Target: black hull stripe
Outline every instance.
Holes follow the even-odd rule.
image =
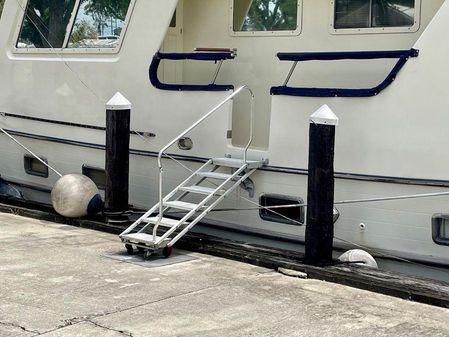
[[[37,117],[16,114],[5,112],[0,112],[0,115],[5,117],[9,117],[21,119],[34,121],[52,124],[60,125],[69,126],[88,129],[103,131],[107,130],[106,129],[105,127],[98,126],[71,122],[67,122],[58,120],[54,120]],[[140,131],[135,131],[131,130],[130,133],[133,134],[143,134],[146,132]],[[151,133],[149,133],[150,137],[155,137],[155,134]]]
[[[449,187],[449,180],[443,180],[427,179],[400,177],[384,176],[368,175],[353,173],[335,172],[335,178],[340,179],[357,180],[362,181],[377,182],[399,184],[415,185],[441,187]],[[22,132],[13,130],[5,130],[12,135],[33,139],[75,146],[101,150],[105,151],[105,146],[100,144],[72,140]],[[308,175],[308,169],[274,166],[267,165],[259,169],[261,171],[283,173],[301,175]],[[204,163],[208,160],[208,158],[195,156],[190,156],[175,154],[170,154],[171,157],[177,160]],[[135,155],[149,157],[157,157],[159,152],[134,149],[130,149],[130,154]]]

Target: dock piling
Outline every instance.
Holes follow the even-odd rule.
[[[322,266],[331,264],[332,260],[333,237],[334,233],[333,219],[334,187],[334,157],[335,135],[335,128],[338,123],[338,118],[327,105],[324,105],[310,116],[309,147],[308,180],[307,213],[305,243],[305,253],[304,262],[309,265]]]
[[[106,175],[105,198],[105,209],[109,211],[126,211],[128,208],[129,186],[129,154],[130,132],[130,118],[131,104],[124,96],[117,92],[109,101],[106,105],[106,150],[105,167]]]

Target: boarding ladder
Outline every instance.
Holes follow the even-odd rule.
[[[144,258],[148,258],[156,252],[161,252],[164,257],[170,256],[174,244],[211,211],[257,169],[264,165],[264,160],[257,161],[247,160],[247,151],[252,141],[253,135],[254,96],[251,90],[245,85],[236,90],[228,97],[161,149],[158,155],[159,179],[159,202],[150,209],[123,232],[120,237],[128,252],[132,255],[134,245],[139,251],[144,253]],[[165,151],[211,115],[227,102],[243,91],[247,90],[250,94],[251,100],[251,109],[250,134],[249,141],[243,149],[243,158],[213,158],[209,160],[170,192],[163,197],[163,174],[162,157]],[[174,219],[166,215],[172,212],[185,214],[179,219]],[[183,201],[187,196],[195,198],[195,203]]]

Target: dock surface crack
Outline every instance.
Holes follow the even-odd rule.
[[[10,322],[4,322],[0,321],[0,325],[14,327],[20,329],[25,332],[33,333],[39,336],[40,332],[36,330],[31,330],[19,324]]]

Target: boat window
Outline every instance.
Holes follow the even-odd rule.
[[[175,28],[177,23],[176,14],[177,16],[176,9],[175,11],[170,22],[169,27],[171,28]]]
[[[111,1],[81,0],[80,4],[68,43],[68,48],[113,48],[117,47],[125,21],[125,20],[131,0]]]
[[[269,209],[261,208],[259,212],[260,217],[264,220],[268,221],[275,222],[292,225],[304,225],[304,213],[305,206],[299,206],[297,207],[275,208],[271,210]],[[296,197],[273,194],[265,194],[260,197],[260,205],[265,207],[301,204],[305,204],[302,198]]]
[[[87,53],[114,53],[118,51],[125,30],[125,26],[129,19],[135,0],[54,0],[50,1],[36,0],[28,0],[23,16],[21,27],[16,36],[15,52],[40,53],[49,53],[53,52],[64,53],[82,52]]]
[[[366,33],[366,30],[379,28],[385,31],[416,31],[418,27],[418,12],[420,0],[331,0],[334,16],[332,25],[334,30],[362,30]],[[389,30],[389,28],[397,28],[393,30]]]
[[[63,47],[67,26],[69,23],[73,9],[75,4],[75,0],[55,1],[30,0],[27,4],[23,21],[16,47],[19,48],[59,48]]]
[[[32,156],[26,154],[24,157],[24,167],[25,171],[27,174],[46,178],[48,177],[48,167],[36,158]],[[43,161],[47,163],[47,159],[41,158]]]
[[[442,245],[449,246],[449,214],[435,214],[432,218],[432,237],[434,242],[440,245]]]
[[[231,31],[236,35],[270,35],[276,32],[278,33],[287,32],[290,34],[294,33],[298,33],[300,16],[299,11],[299,5],[300,1],[296,0],[231,0],[232,16]]]
[[[106,174],[104,169],[99,168],[86,165],[82,165],[82,174],[90,178],[96,185],[98,189],[105,189],[106,181]]]

